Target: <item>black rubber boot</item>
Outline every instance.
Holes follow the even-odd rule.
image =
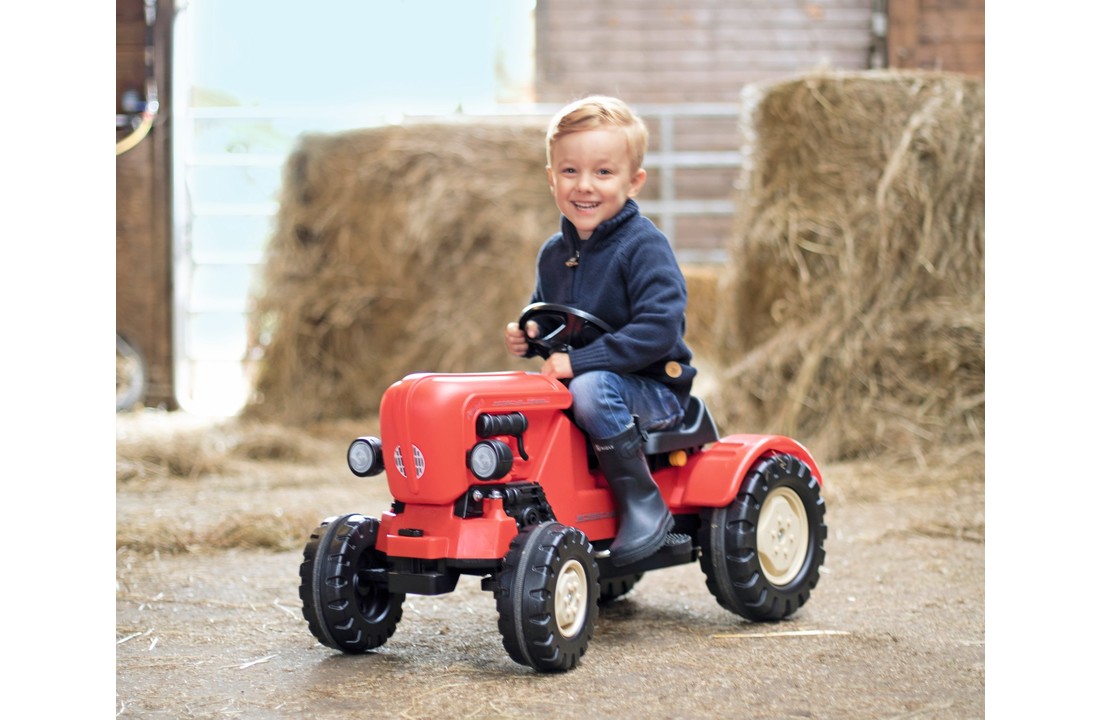
[[[651,555],[661,547],[673,526],[673,518],[651,474],[642,449],[642,436],[636,424],[631,424],[623,433],[611,438],[592,441],[601,468],[615,499],[620,522],[616,537],[610,547],[610,559],[615,566],[629,565]]]

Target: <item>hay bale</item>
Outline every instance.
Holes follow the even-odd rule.
[[[713,356],[719,344],[716,309],[720,305],[719,284],[724,273],[724,266],[717,264],[682,264],[681,268],[685,278],[688,298],[685,340],[697,358]]]
[[[406,374],[419,371],[462,372],[525,368],[504,349],[503,328],[526,304],[534,281],[534,259],[539,246],[557,228],[559,216],[547,189],[542,126],[455,123],[399,126],[303,137],[286,164],[279,212],[255,306],[253,347],[262,354],[255,371],[253,396],[242,411],[242,416],[298,424],[327,419],[365,417],[376,411],[383,390]]]
[[[909,72],[814,74],[765,88],[748,116],[752,141],[730,252],[731,262],[721,280],[720,354],[728,359],[720,381],[715,411],[725,431],[779,432],[809,440],[822,457],[844,459],[896,451],[920,457],[931,446],[974,440],[984,436],[984,85],[972,79],[943,73]]]

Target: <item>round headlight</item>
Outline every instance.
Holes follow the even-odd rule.
[[[511,449],[506,443],[496,439],[480,442],[474,445],[468,456],[468,467],[479,480],[487,480],[500,479],[510,471],[513,463],[513,457]]]
[[[353,441],[349,447],[347,454],[347,459],[349,467],[354,474],[360,477],[376,475],[383,470],[381,441],[377,438],[371,437],[360,437]]]

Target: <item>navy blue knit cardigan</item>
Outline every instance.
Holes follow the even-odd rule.
[[[598,225],[589,239],[581,241],[573,224],[562,215],[560,232],[546,240],[538,255],[536,284],[531,301],[554,303],[576,307],[605,321],[615,330],[582,347],[571,350],[570,361],[575,376],[591,370],[609,370],[622,374],[640,374],[668,384],[685,404],[696,370],[689,365],[693,354],[683,339],[686,323],[687,285],[667,238],[649,219],[642,215],[636,202],[630,198],[616,216]],[[570,258],[576,258],[575,266],[566,265]]]

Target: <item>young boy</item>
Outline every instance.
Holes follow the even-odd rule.
[[[621,525],[609,551],[612,562],[620,567],[639,561],[660,549],[674,522],[650,473],[642,448],[645,431],[673,427],[681,421],[696,370],[689,365],[693,354],[683,340],[687,287],[667,238],[642,214],[634,200],[647,178],[642,164],[649,136],[645,125],[624,102],[615,98],[594,96],[575,101],[561,110],[551,122],[546,138],[550,189],[562,214],[561,231],[548,239],[538,254],[536,284],[531,300],[573,306],[606,321],[614,331],[568,353],[554,353],[542,364],[541,373],[564,381],[572,393],[574,420],[588,433],[601,468],[616,501]],[[531,357],[525,335],[536,338],[539,328],[533,322],[521,330],[514,321],[505,330],[506,345],[515,356]]]

